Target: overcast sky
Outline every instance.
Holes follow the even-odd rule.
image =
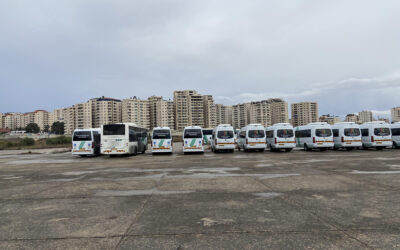
[[[143,98],[153,95],[162,95],[165,99],[172,98],[173,90],[195,89],[204,94],[213,94],[217,103],[232,104],[274,97],[282,97],[290,103],[300,101],[319,101],[320,114],[344,115],[364,110],[377,110],[384,114],[392,107],[400,105],[400,0],[305,0],[301,1],[263,0],[256,1],[212,0],[188,1],[184,0],[134,1],[69,0],[63,1],[6,0],[0,2],[0,112],[24,112],[36,109],[51,109],[67,106],[103,95],[118,98],[136,96]]]

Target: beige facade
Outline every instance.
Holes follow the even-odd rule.
[[[334,124],[339,122],[341,121],[339,117],[338,116],[334,116],[327,114],[329,115],[324,115],[320,116],[319,121],[322,122],[326,122],[331,125],[335,125]]]
[[[75,122],[74,129],[92,128],[92,102],[90,99],[88,102],[82,103],[77,104],[73,105],[74,111],[74,124]]]
[[[302,103],[297,103],[291,104],[291,121],[293,126],[300,126],[305,125],[312,122],[318,122],[319,118],[318,113],[318,103],[314,102],[300,102]]]
[[[353,122],[358,123],[359,119],[357,114],[347,114],[345,118],[345,122]]]
[[[44,131],[49,129],[49,116],[47,111],[43,110],[38,110],[34,111],[34,123],[35,123],[39,126],[40,130],[40,131]]]
[[[249,108],[249,120],[248,124],[249,123],[255,124],[253,123],[261,124],[266,127],[267,126],[271,126],[271,108],[268,102],[266,101],[259,101],[257,102],[251,102]]]
[[[134,123],[138,125],[139,126],[144,127],[148,129],[150,129],[150,118],[149,101],[147,100],[142,100],[135,97],[134,98],[124,99],[122,102],[122,122],[127,123]]]
[[[52,126],[54,122],[64,122],[63,113],[63,108],[58,108],[60,109],[54,109],[53,112],[49,112],[49,125],[51,129],[51,125]]]
[[[281,99],[277,98],[272,98],[274,99],[269,99],[266,101],[270,104],[271,116],[271,125],[273,125],[277,123],[288,123],[289,121],[288,103],[285,101]]]
[[[165,100],[160,96],[152,96],[148,98],[149,103],[150,121],[150,129],[153,129],[155,127],[168,127],[172,129],[174,129],[174,122],[175,124],[174,117],[174,102],[170,100]]]
[[[4,128],[4,114],[2,113],[0,113],[0,128]]]
[[[395,107],[391,109],[391,121],[394,122],[400,122],[400,107]]]
[[[242,103],[244,104],[240,104],[234,105],[232,107],[232,126],[237,129],[240,129],[250,123],[249,108],[250,110],[250,103]]]
[[[211,96],[204,96],[200,94],[193,90],[185,90],[181,91],[174,91],[174,105],[175,127],[176,130],[183,130],[184,127],[189,126],[202,126],[200,127],[213,126],[216,122],[214,102]]]
[[[92,128],[99,128],[105,124],[120,123],[122,120],[122,109],[121,100],[111,98],[103,97],[91,99],[92,107]]]
[[[26,112],[28,113],[24,113],[22,118],[21,119],[21,127],[25,128],[28,124],[33,123],[35,123],[35,113],[33,112]]]
[[[369,122],[373,121],[373,115],[371,111],[362,111],[358,113],[358,120],[359,118],[358,122],[362,124],[362,123]]]
[[[215,105],[216,115],[216,123],[217,125],[222,124],[232,124],[232,106],[226,106],[222,104],[217,104]]]
[[[75,129],[75,123],[76,125],[75,118],[75,110],[73,106],[62,109],[64,110],[62,115],[64,119],[63,121],[64,123],[64,133],[68,135],[71,135]]]

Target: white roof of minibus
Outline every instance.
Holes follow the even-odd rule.
[[[341,127],[355,127],[359,128],[360,127],[357,123],[353,122],[340,122],[338,123],[334,123],[336,124],[332,125],[332,128]]]
[[[86,128],[82,129],[75,129],[74,132],[77,131],[101,131],[101,128]]]
[[[267,129],[271,129],[284,128],[293,128],[293,126],[289,123],[277,123],[271,126],[267,127]]]
[[[199,126],[186,126],[184,129],[184,130],[189,129],[203,129]]]
[[[391,125],[383,121],[371,121],[373,122],[368,122],[364,123],[361,125],[359,126],[364,128],[371,127],[378,125],[387,127],[391,127],[389,126]]]
[[[225,129],[234,130],[234,128],[229,124],[221,124],[216,127],[217,130],[221,129]]]
[[[390,127],[393,128],[400,128],[400,122],[397,122],[390,124]]]
[[[156,127],[152,129],[154,130],[152,131],[157,130],[172,130],[168,127]]]

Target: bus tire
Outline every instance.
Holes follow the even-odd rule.
[[[364,146],[364,143],[362,146],[363,151],[364,150],[368,150],[368,147]]]
[[[382,150],[384,148],[382,147],[376,147],[376,150]]]
[[[292,148],[289,148],[285,149],[285,152],[291,152],[292,150]]]
[[[352,151],[354,149],[351,147],[346,147],[347,152],[348,151]]]
[[[307,145],[305,142],[304,147],[304,151],[310,151],[311,150]]]
[[[134,147],[133,155],[136,156],[138,152],[137,151],[137,147]]]

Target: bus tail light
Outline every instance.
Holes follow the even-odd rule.
[[[204,139],[202,139],[202,144],[204,147]]]
[[[94,150],[95,146],[93,142],[92,145],[91,145]]]
[[[246,137],[246,144],[248,144],[248,139]]]
[[[374,136],[371,136],[371,142],[374,142]]]
[[[342,135],[341,140],[341,142],[344,143],[344,137]]]
[[[314,136],[313,139],[313,143],[316,143],[316,140]]]
[[[277,138],[275,136],[275,144],[277,144]]]

